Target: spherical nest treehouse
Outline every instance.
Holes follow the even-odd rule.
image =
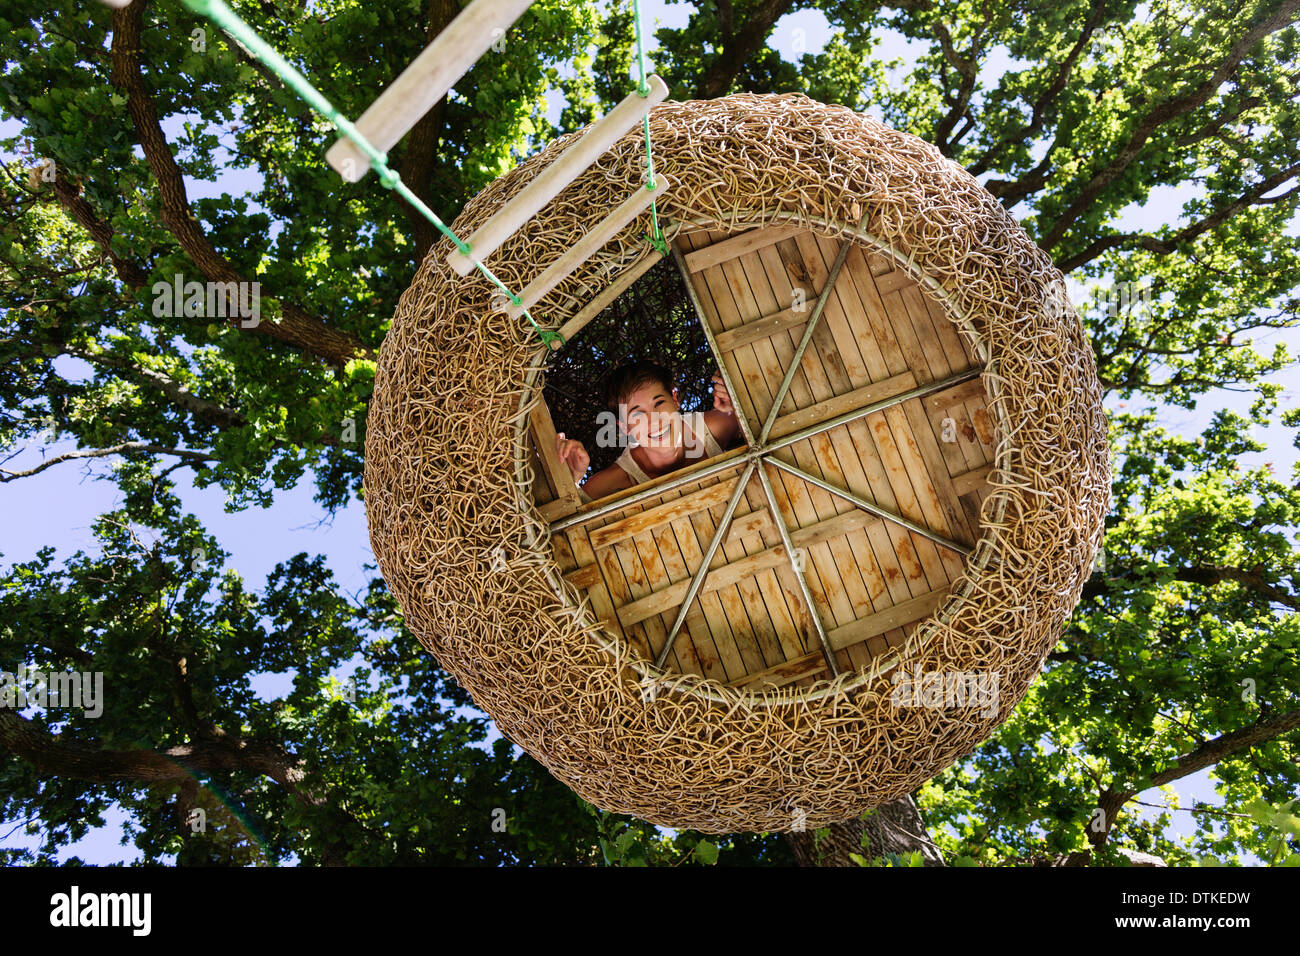
[[[584,502],[555,455],[554,427],[540,388],[551,352],[527,322],[493,309],[493,286],[477,273],[462,279],[448,264],[450,240],[435,246],[400,302],[380,358],[366,441],[366,502],[373,550],[412,630],[509,737],[591,804],[668,826],[709,832],[784,831],[845,820],[911,791],[984,741],[1022,698],[1059,636],[1094,562],[1110,491],[1106,425],[1092,353],[1059,271],[988,191],[929,144],[852,111],[794,95],[737,95],[713,101],[663,102],[649,114],[655,166],[670,186],[657,202],[661,225],[745,427],[744,445],[600,500]],[[627,133],[494,254],[488,265],[512,290],[529,285],[640,184],[641,131]],[[533,312],[574,345],[584,324],[656,262],[648,210],[551,291]],[[466,236],[541,173],[583,130],[557,141],[492,184],[466,206],[453,229]]]

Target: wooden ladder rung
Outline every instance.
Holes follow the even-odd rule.
[[[386,153],[417,123],[523,14],[531,6],[532,0],[473,0],[454,19],[371,105],[355,124],[358,131],[381,153]],[[345,137],[336,141],[326,153],[327,162],[349,182],[358,182],[370,169],[370,160],[356,144]]]
[[[643,184],[594,228],[562,255],[520,293],[521,304],[506,303],[504,310],[511,318],[518,318],[560,282],[594,254],[647,208],[652,201],[663,197],[672,185],[662,173],[655,173],[656,188],[652,191]]]
[[[475,261],[484,261],[502,244],[647,114],[652,107],[666,98],[669,90],[663,80],[656,75],[648,77],[649,95],[643,96],[634,92],[587,130],[578,141],[569,147],[519,193],[468,238],[472,256],[453,249],[447,261],[460,276],[467,275],[474,267]]]

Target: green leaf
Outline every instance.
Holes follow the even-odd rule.
[[[719,855],[719,848],[714,844],[707,841],[700,841],[697,845],[695,849],[696,856],[699,861],[707,865],[712,865],[717,862]]]

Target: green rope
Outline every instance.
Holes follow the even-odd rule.
[[[647,69],[642,37],[642,16],[639,0],[633,0],[636,50],[639,67],[639,80],[637,91],[642,97],[648,96],[650,90],[647,80]],[[644,237],[662,256],[667,257],[671,252],[658,221],[656,203],[653,199],[651,203],[652,223],[652,234]],[[653,191],[656,187],[652,155],[649,119],[648,114],[643,121],[647,170],[647,188]]]
[[[182,0],[183,4],[193,12],[209,18],[236,39],[290,87],[316,111],[330,121],[341,134],[356,144],[368,158],[382,185],[394,191],[414,207],[444,235],[452,240],[461,254],[470,255],[471,249],[432,210],[401,181],[399,174],[387,166],[387,156],[379,151],[297,70],[269,45],[222,0]],[[516,306],[521,305],[521,298],[513,293],[482,262],[474,261],[477,268]],[[565,343],[557,332],[542,329],[526,309],[523,314],[548,346],[558,348],[551,342]]]

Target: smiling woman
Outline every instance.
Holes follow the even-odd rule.
[[[662,103],[649,116],[655,155],[672,187],[661,199],[665,246],[656,252],[633,227],[611,239],[538,303],[566,340],[554,353],[525,326],[489,309],[490,285],[456,278],[435,248],[400,303],[380,361],[366,447],[366,501],[374,553],[413,630],[511,738],[592,804],[669,826],[712,832],[815,829],[904,795],[983,741],[1028,691],[1091,569],[1110,492],[1106,431],[1092,354],[1057,269],[975,179],[923,142],[850,110],[801,97],[742,94],[718,100]],[[534,281],[635,185],[639,141],[629,134],[496,253],[493,268],[514,287]],[[596,316],[658,274],[684,289],[669,338],[679,381],[642,365],[615,369],[610,396],[597,396],[592,376],[640,350],[602,346]],[[474,229],[548,167],[575,137],[562,138],[466,204],[457,230]],[[587,439],[601,397],[623,407],[614,427],[637,445],[607,448]],[[483,387],[496,382],[485,414],[447,414],[445,396]],[[585,503],[574,482],[588,469],[581,446],[599,467]],[[687,433],[704,442],[706,454],[687,459]],[[715,369],[722,386],[704,406]]]
[[[598,471],[578,489],[584,502],[654,479],[698,461],[720,454],[739,435],[739,424],[721,373],[713,374],[714,406],[707,412],[682,413],[671,373],[660,364],[643,359],[622,364],[605,379],[604,397],[606,409],[600,417],[603,423],[597,434],[597,445],[624,449],[614,463]],[[586,473],[590,457],[581,443],[557,434],[557,456],[577,481]]]

